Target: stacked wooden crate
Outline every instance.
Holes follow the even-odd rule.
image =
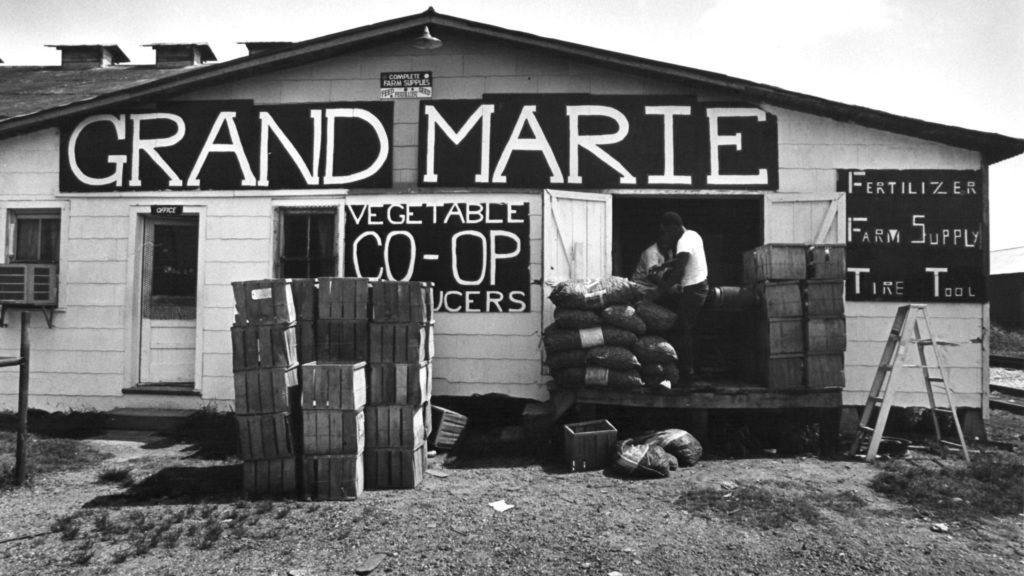
[[[369,331],[368,393],[366,412],[365,480],[368,488],[414,488],[422,481],[426,466],[426,438],[429,433],[433,335],[433,316],[432,285],[425,282],[376,281],[372,283]]]
[[[317,360],[316,333],[318,310],[318,289],[316,279],[291,279],[293,299],[296,312],[296,339],[298,351],[298,360],[300,365]]]
[[[295,424],[298,384],[298,354],[296,340],[296,316],[290,281],[277,279],[233,283],[236,306],[235,323],[231,330],[233,353],[233,365],[240,455],[243,460],[243,489],[250,496],[293,494],[296,487],[296,460],[297,448]]]
[[[744,254],[744,280],[757,293],[757,306],[751,333],[753,338],[746,364],[748,378],[759,384],[775,389],[842,386],[843,356],[845,349],[845,324],[843,294],[845,271],[844,247],[840,246],[820,246],[774,244],[759,247]]]
[[[323,362],[337,361],[350,362],[360,362],[369,360],[369,280],[365,278],[322,277],[317,279],[318,287],[318,298],[316,326],[317,350],[317,360]]]
[[[362,493],[364,486],[364,466],[366,382],[364,362],[312,362],[301,365],[302,450],[302,483],[304,495],[315,500],[335,500],[356,498]]]

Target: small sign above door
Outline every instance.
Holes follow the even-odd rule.
[[[151,208],[151,214],[165,216],[179,216],[183,215],[183,206],[179,205],[153,205]]]
[[[380,99],[385,99],[432,98],[432,82],[433,76],[430,71],[419,71],[417,72],[382,72],[380,81],[381,89]]]

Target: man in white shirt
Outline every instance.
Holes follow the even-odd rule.
[[[681,383],[685,384],[692,383],[694,379],[694,367],[693,348],[696,323],[700,312],[708,293],[708,272],[702,237],[695,231],[687,229],[683,224],[680,215],[674,212],[665,212],[660,219],[661,234],[675,242],[675,257],[667,263],[668,268],[659,285],[659,291],[664,295],[679,294],[675,309],[678,318],[669,339],[678,354]]]
[[[667,241],[663,235],[659,241],[651,245],[642,252],[631,278],[635,282],[644,282],[654,284],[659,284],[665,272],[665,262],[673,256],[673,241]]]

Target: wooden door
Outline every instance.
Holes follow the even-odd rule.
[[[785,194],[776,193],[765,195],[765,225],[764,244],[846,244],[846,236],[845,193],[804,194]]]
[[[139,384],[166,384],[194,386],[196,355],[196,309],[198,250],[198,218],[193,215],[163,218],[144,217],[143,263],[141,268],[140,345]]]

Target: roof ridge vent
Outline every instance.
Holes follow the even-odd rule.
[[[207,43],[156,43],[143,45],[152,48],[156,51],[156,67],[161,68],[167,68],[182,67],[203,64],[207,62],[216,62],[217,58]]]
[[[285,41],[252,41],[248,42],[239,42],[247,48],[249,55],[280,49],[293,44],[293,42]]]
[[[45,45],[60,50],[62,58],[61,63],[62,68],[69,69],[80,69],[99,68],[129,62],[128,56],[116,45],[97,45]]]

